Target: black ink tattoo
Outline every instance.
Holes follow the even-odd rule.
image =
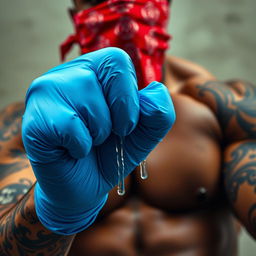
[[[2,180],[9,175],[20,171],[24,169],[29,167],[30,166],[28,161],[26,160],[21,160],[23,161],[19,161],[12,163],[6,164],[0,163],[0,180]]]
[[[242,185],[246,184],[252,187],[255,194],[255,200],[256,198],[256,141],[252,141],[248,142],[245,142],[236,148],[231,154],[231,160],[225,164],[225,169],[224,173],[226,185],[226,189],[228,197],[231,203],[235,204],[237,201],[239,191]],[[256,234],[256,199],[254,204],[249,208],[247,213],[248,217],[249,226],[252,232]]]
[[[256,138],[256,86],[253,85],[247,82],[242,82],[239,84],[241,88],[239,90],[234,85],[232,88],[232,82],[229,86],[227,83],[214,81],[210,81],[205,84],[198,86],[199,90],[199,97],[205,97],[206,93],[210,93],[214,98],[216,102],[216,115],[224,131],[230,123],[231,119],[235,120],[241,129],[246,135],[246,138]]]
[[[24,256],[34,255],[43,256],[64,256],[72,241],[72,236],[64,236],[57,234],[51,232],[45,229],[40,223],[34,211],[31,210],[27,205],[28,200],[31,195],[28,194],[17,206],[12,212],[7,215],[5,219],[0,221],[0,255],[3,256],[17,255]]]
[[[225,170],[224,174],[228,190],[228,194],[231,201],[234,202],[237,200],[237,195],[241,185],[245,183],[249,184],[249,185],[254,187],[254,191],[256,194],[256,142],[247,142],[242,144],[231,153],[232,160],[225,164]],[[244,160],[244,164],[240,164],[243,162]]]
[[[23,178],[25,179],[19,179],[19,183],[16,183],[10,184],[0,189],[0,212],[10,206],[18,202],[20,198],[26,194],[32,186],[32,182],[28,179]]]
[[[7,141],[11,139],[14,136],[20,133],[21,127],[21,118],[24,112],[24,108],[23,104],[18,104],[12,112],[13,113],[9,114],[7,109],[4,109],[0,114],[1,120],[2,118],[0,125],[0,141]]]
[[[10,149],[10,153],[11,157],[16,158],[27,159],[26,153],[25,153],[24,149],[20,149],[16,148],[18,149]]]

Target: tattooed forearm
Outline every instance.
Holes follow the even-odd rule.
[[[226,191],[231,204],[234,208],[237,215],[242,216],[242,220],[245,224],[250,232],[256,236],[256,141],[248,141],[239,144],[233,148],[228,152],[224,167],[225,167],[224,175],[225,181]]]
[[[55,256],[64,256],[70,247],[74,236],[63,236],[51,232],[42,226],[37,217],[34,207],[33,195],[34,190],[28,191],[31,187],[34,180],[29,171],[30,164],[26,157],[20,137],[21,120],[24,109],[23,104],[15,104],[8,107],[0,113],[0,151],[1,155],[0,172],[0,181],[8,182],[11,176],[16,177],[12,183],[6,183],[0,189],[0,212],[2,217],[0,219],[0,256],[26,255]],[[21,176],[25,174],[29,176]]]
[[[239,127],[240,136],[244,139],[249,138],[256,138],[256,86],[253,85],[247,82],[236,81],[232,82],[225,82],[211,81],[204,84],[196,87],[199,89],[198,94],[200,98],[211,101],[209,104],[216,113],[217,118],[218,118],[223,130],[226,134],[232,133],[232,129]]]
[[[28,160],[19,160],[21,161],[16,161],[12,163],[4,164],[5,163],[0,163],[0,180],[2,180],[6,177],[14,173],[18,172],[27,168],[30,166]]]
[[[7,185],[2,188],[0,188],[0,212],[8,208],[9,208],[18,202],[28,191],[32,186],[33,185],[31,181],[31,180],[24,178],[22,179],[20,179],[18,183],[14,183]]]
[[[10,212],[4,217],[0,221],[0,256],[18,255],[31,256],[29,255],[52,256],[65,256],[73,240],[73,236],[64,236],[53,233],[44,228],[37,218],[34,208],[33,197],[33,190],[31,190],[26,197],[22,199],[18,205]]]
[[[13,149],[15,148],[11,149],[10,150],[10,156],[14,158],[27,159],[27,157],[25,153],[25,151],[22,147],[22,149],[18,148]]]
[[[9,140],[13,137],[19,134],[20,134],[21,124],[21,119],[24,112],[24,104],[20,103],[21,104],[14,104],[4,109],[0,114],[0,142],[4,142]]]

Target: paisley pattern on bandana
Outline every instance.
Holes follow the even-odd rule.
[[[75,34],[68,37],[66,41],[60,45],[62,61],[74,43],[80,44],[81,54],[90,52],[107,47],[119,47],[129,54],[135,66],[139,88],[141,89],[147,86],[151,81],[162,81],[162,67],[164,60],[164,56],[165,52],[168,48],[168,42],[171,36],[167,34],[166,28],[169,15],[169,6],[167,0],[152,0],[148,1],[144,0],[107,0],[100,4],[91,8],[81,11],[73,16],[73,20],[75,28]]]

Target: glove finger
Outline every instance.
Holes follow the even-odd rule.
[[[147,157],[147,156],[164,137],[171,128],[175,120],[175,113],[173,104],[167,88],[162,83],[154,82],[144,89],[140,91],[140,117],[138,125],[131,134],[123,138],[124,168],[124,175],[126,176],[143,160]],[[118,165],[117,161],[119,161],[120,169],[122,167],[116,151],[116,147],[120,147],[120,137],[119,137],[112,133],[104,143],[98,149],[98,156],[100,167],[103,176],[110,187],[114,187],[117,183],[118,179]]]
[[[70,68],[64,72],[61,77],[62,82],[62,86],[59,87],[63,94],[68,96],[65,103],[71,106],[85,124],[89,130],[92,137],[93,145],[98,145],[102,143],[109,135],[111,131],[112,125],[110,114],[110,112],[101,87],[97,78],[94,72],[86,67],[83,66],[79,67]],[[70,86],[70,81],[72,81],[72,86]],[[55,84],[57,79],[54,78]]]
[[[48,72],[33,82],[28,91],[27,96],[27,102],[31,101],[35,94],[40,94],[40,98],[43,103],[47,101],[52,105],[55,104],[61,106],[65,106],[75,112],[84,123],[89,130],[92,138],[93,145],[101,144],[110,134],[112,125],[109,109],[104,96],[102,89],[94,72],[85,65],[76,65],[72,66],[71,63],[67,63],[65,67],[58,71],[54,69]],[[47,113],[44,107],[41,111]]]
[[[120,136],[125,136],[131,133],[137,124],[139,116],[139,99],[138,94],[136,73],[132,62],[128,54],[119,48],[109,47],[111,48],[106,48],[84,55],[85,59],[90,62],[92,68],[95,72],[102,87],[105,98],[109,107],[112,123],[112,129],[114,133]]]
[[[140,91],[140,119],[138,124],[136,128],[131,135],[126,138],[126,151],[128,164],[131,165],[131,169],[135,168],[142,160],[146,159],[147,156],[165,136],[171,128],[175,121],[176,117],[174,108],[172,100],[168,90],[164,85],[158,82],[153,82],[147,86],[147,87]]]
[[[81,158],[88,154],[91,149],[92,143],[92,139],[88,129],[73,110],[59,105],[47,104],[47,100],[42,103],[42,101],[34,102],[31,99],[28,103],[26,110],[23,117],[22,128],[22,138],[29,160],[35,163],[49,163],[67,157],[67,154],[72,156],[74,158]],[[32,109],[30,105],[30,104],[32,104]]]
[[[82,76],[83,70],[88,72],[92,70],[95,74],[101,86],[101,89],[106,100],[110,113],[112,124],[112,131],[119,136],[125,136],[131,133],[132,130],[136,127],[139,116],[139,98],[138,94],[136,73],[132,62],[128,54],[124,51],[118,48],[113,47],[109,47],[100,50],[85,54],[71,61],[58,66],[48,71],[44,76],[54,75],[51,79],[56,83],[60,80],[61,87],[66,84],[72,91],[73,94],[75,92],[71,89],[77,84],[74,80],[82,82],[78,83],[88,89],[85,82],[84,76]],[[66,83],[63,82],[65,76],[70,79],[66,79]],[[98,101],[99,94],[96,94],[96,101]],[[99,140],[95,139],[96,144],[100,144]],[[90,93],[87,89],[86,94]]]

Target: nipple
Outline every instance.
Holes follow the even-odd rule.
[[[123,139],[124,138],[120,137],[120,143],[118,143],[118,138],[116,141],[116,146],[117,162],[118,180],[117,191],[118,195],[123,196],[125,193],[124,175],[124,167],[125,169],[124,162],[123,145]]]
[[[143,160],[140,164],[140,175],[141,179],[145,180],[146,179],[148,178],[148,174],[146,168],[146,160]]]
[[[197,193],[197,197],[200,202],[204,202],[206,201],[208,196],[207,193],[207,189],[204,187],[200,187],[199,189],[198,187]]]

